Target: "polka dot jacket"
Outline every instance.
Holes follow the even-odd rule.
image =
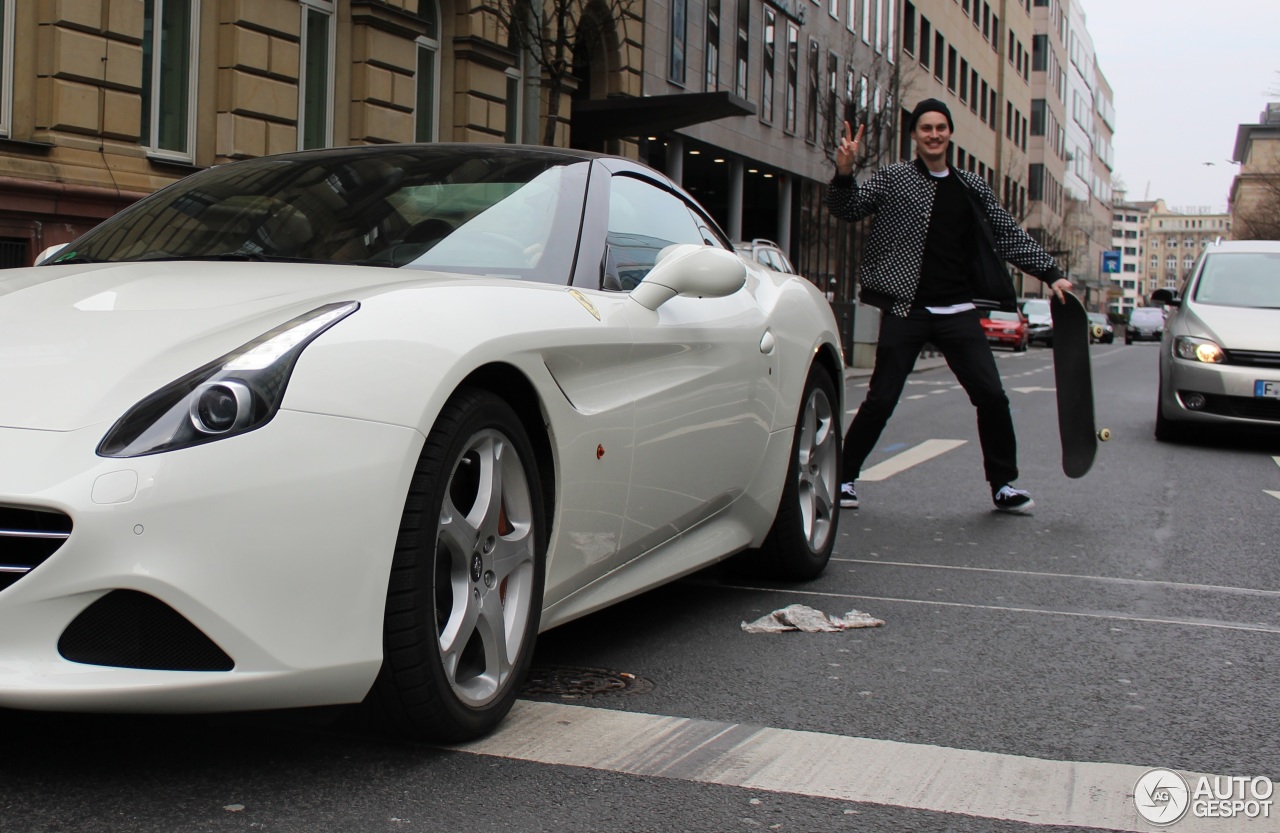
[[[835,175],[828,186],[826,202],[833,215],[851,222],[875,215],[861,263],[861,300],[903,317],[909,313],[919,282],[927,231],[937,185],[919,159],[882,167],[860,186],[852,176]],[[950,168],[968,188],[975,208],[981,208],[979,246],[984,243],[1000,258],[1049,284],[1063,276],[1052,257],[1022,229],[998,201],[987,183],[974,173]],[[988,279],[1007,285],[1008,303],[1012,302],[1013,288],[1006,272],[1002,277],[989,275],[994,258],[980,256],[974,270],[988,269]]]

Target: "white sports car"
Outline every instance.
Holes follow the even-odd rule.
[[[837,327],[826,300],[808,282],[744,262],[699,205],[660,174],[625,159],[554,149],[474,145],[409,145],[320,150],[238,162],[196,173],[136,204],[29,269],[0,274],[0,707],[95,712],[211,712],[359,703],[382,723],[418,737],[457,741],[486,732],[502,719],[521,690],[537,633],[741,552],[746,566],[782,577],[811,578],[823,571],[834,543],[843,386]]]

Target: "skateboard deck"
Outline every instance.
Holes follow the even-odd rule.
[[[1096,426],[1093,389],[1089,351],[1090,327],[1084,306],[1076,296],[1066,292],[1066,302],[1059,302],[1055,296],[1050,296],[1050,308],[1053,324],[1053,353],[1059,429],[1062,451],[1062,469],[1069,478],[1082,478],[1091,469],[1096,456],[1098,441],[1110,439],[1110,432],[1106,429],[1099,431]]]

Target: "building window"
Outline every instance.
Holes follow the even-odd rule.
[[[839,0],[829,0],[829,15],[834,19],[839,20]]]
[[[932,32],[931,25],[927,18],[921,17],[920,29],[919,60],[921,65],[928,68],[930,64],[931,54]]]
[[[331,143],[332,121],[332,74],[334,42],[333,22],[333,4],[324,0],[304,0],[302,7],[302,40],[300,45],[301,61],[299,85],[298,147],[302,149],[328,147]]]
[[[671,82],[682,85],[685,83],[686,75],[687,0],[671,0],[669,72],[668,77]]]
[[[763,62],[761,104],[761,120],[766,123],[772,123],[774,119],[774,77],[776,53],[776,11],[766,4],[763,8],[764,14],[763,50]]]
[[[979,77],[976,69],[970,69],[970,106],[971,112],[977,113],[978,109],[978,103]]]
[[[749,52],[750,46],[750,0],[738,0],[736,48],[735,63],[735,94],[745,100],[748,96]]]
[[[815,142],[817,137],[820,63],[820,47],[818,41],[811,38],[809,42],[808,73],[805,139],[810,143]]]
[[[198,57],[195,50],[198,0],[146,0],[144,7],[142,114],[141,143],[155,154],[190,161],[193,157],[192,138],[194,127],[195,74],[191,68],[197,65]]]
[[[433,142],[437,140],[438,121],[437,112],[439,97],[438,89],[439,67],[439,26],[436,3],[432,0],[420,0],[418,16],[425,24],[426,34],[416,39],[417,61],[415,84],[415,142]],[[510,132],[512,119],[510,110],[514,109],[509,100],[507,124]],[[508,95],[511,90],[511,83],[509,79],[507,85]]]
[[[959,98],[962,103],[967,103],[969,98],[969,72],[967,60],[960,59],[959,84]]]
[[[979,99],[980,105],[980,118],[983,123],[988,123],[988,86],[985,80],[981,82],[981,91]]]
[[[839,56],[834,52],[829,52],[827,74],[828,99],[827,106],[828,134],[838,144],[842,134],[842,116],[839,106],[838,73],[839,75]]]
[[[1046,135],[1046,103],[1044,99],[1033,99],[1031,103],[1030,132],[1032,136],[1042,136]]]
[[[786,96],[784,116],[784,128],[787,132],[795,133],[797,125],[798,95],[798,51],[799,29],[795,23],[788,21],[787,27],[786,78]]]
[[[934,41],[934,74],[937,80],[942,81],[944,77],[944,61],[945,40],[941,32],[935,32]]]
[[[16,0],[0,0],[0,135],[10,135],[12,130],[13,33],[13,17]]]
[[[1033,163],[1029,165],[1028,176],[1028,198],[1033,201],[1040,201],[1044,199],[1044,165],[1041,163]]]
[[[720,0],[707,0],[706,38],[705,51],[706,77],[706,91],[713,92],[718,89],[719,77],[720,10]]]
[[[861,17],[862,23],[862,40],[867,44],[871,44],[871,37],[873,29],[871,21],[873,2],[872,0],[862,0],[862,13]]]
[[[902,50],[908,54],[914,55],[915,51],[916,37],[916,18],[914,6],[909,2],[904,3],[903,29],[902,32]]]
[[[885,12],[882,16],[885,28],[885,36],[880,40],[885,51],[887,63],[892,64],[896,62],[896,50],[893,46],[896,42],[897,12],[897,0],[886,0]]]
[[[983,3],[982,16],[982,29],[984,37],[989,40],[991,39],[991,11],[988,3]]]
[[[948,46],[947,73],[947,87],[952,93],[956,92],[957,82],[957,68],[958,56],[955,48]]]
[[[1032,53],[1032,69],[1036,71],[1046,71],[1048,66],[1048,55],[1049,49],[1048,40],[1048,36],[1044,34],[1033,34]]]

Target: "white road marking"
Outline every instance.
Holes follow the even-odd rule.
[[[1280,491],[1263,490],[1268,494],[1280,500]]]
[[[1279,466],[1280,466],[1280,456],[1275,456],[1271,459]]]
[[[1054,387],[1030,386],[1032,387],[1015,387],[1010,389],[1020,393],[1043,392],[1056,392],[1056,388]]]
[[[873,466],[863,471],[858,477],[858,481],[874,482],[884,480],[891,476],[963,445],[968,441],[962,440],[930,439]]]
[[[1062,761],[883,740],[636,713],[565,704],[519,701],[494,734],[454,748],[462,752],[538,763],[832,799],[1028,823],[1126,831],[1151,831],[1137,814],[1132,795],[1136,782],[1150,767],[1121,764]],[[1257,821],[1241,816],[1235,819],[1202,820],[1189,816],[1178,822],[1178,833],[1231,833],[1257,830]],[[1192,780],[1202,773],[1183,772]]]
[[[945,607],[964,609],[1036,614],[1108,621],[1120,621],[1259,633],[1280,634],[1280,627],[1260,624],[1256,625],[1219,622],[1211,622],[1163,617],[1142,617],[1103,613],[1090,613],[1039,608],[1003,606],[890,597],[881,597],[820,591],[811,591],[728,584],[716,584],[720,588],[759,592],[764,592],[851,600],[876,601]]]
[[[1181,590],[1193,590],[1276,598],[1280,598],[1280,591],[1218,585],[1197,584],[1148,579],[1052,573],[1039,571],[1016,570],[907,562],[886,561],[871,559],[834,558],[830,561],[835,562],[945,570],[990,573],[1021,576],[1039,577],[1147,586],[1158,586]]]
[[[925,394],[916,394],[905,397],[905,399],[912,400],[916,400],[925,398],[928,396]]]

